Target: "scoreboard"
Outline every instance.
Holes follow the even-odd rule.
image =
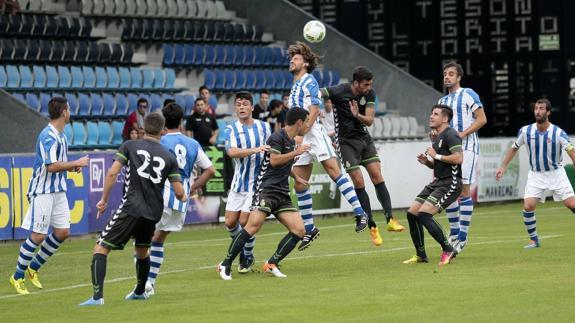
[[[481,97],[488,119],[488,125],[480,131],[482,136],[515,135],[520,126],[534,121],[531,111],[532,104],[539,98],[546,97],[553,103],[551,121],[573,135],[575,130],[575,0],[569,0],[290,0],[297,5],[436,89],[443,92],[441,67],[446,61],[455,60],[462,64],[465,74],[461,86],[473,88]]]

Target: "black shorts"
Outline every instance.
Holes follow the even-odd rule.
[[[289,211],[296,212],[299,210],[294,207],[290,196],[288,192],[267,189],[263,189],[260,193],[255,193],[254,196],[251,208],[252,210],[256,209],[264,212],[270,214],[278,215],[283,212]]]
[[[364,166],[372,162],[376,162],[380,161],[373,140],[370,136],[362,136],[364,137],[350,138],[339,138],[339,144],[342,161],[346,171],[349,172],[353,171],[360,166]]]
[[[123,212],[115,214],[101,233],[97,243],[108,249],[115,250],[122,250],[127,242],[133,237],[135,240],[135,247],[150,247],[156,224],[155,222],[144,218],[136,217],[131,216]]]
[[[463,186],[461,178],[446,178],[442,179],[436,179],[425,187],[416,198],[417,202],[423,203],[427,201],[437,207],[440,212],[451,204],[457,200],[462,191]]]

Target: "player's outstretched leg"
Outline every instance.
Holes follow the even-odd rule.
[[[334,179],[340,191],[345,198],[352,207],[355,214],[356,224],[355,230],[357,233],[361,232],[367,228],[368,217],[361,206],[352,184],[343,173],[339,173],[341,174]]]
[[[536,225],[536,219],[535,212],[533,211],[527,211],[523,210],[523,215],[524,221],[525,227],[526,225],[527,232],[530,238],[530,242],[526,245],[523,247],[526,249],[540,248],[540,244],[537,232]]]
[[[54,233],[52,233],[46,237],[40,246],[40,248],[36,255],[30,264],[26,271],[26,276],[34,286],[41,289],[42,285],[40,281],[38,272],[40,268],[47,260],[50,257],[58,250],[62,242],[58,239]]]
[[[460,201],[460,214],[459,225],[458,242],[456,247],[458,253],[460,253],[468,242],[468,234],[474,207],[472,198],[469,196],[467,197],[462,197]]]
[[[355,189],[356,195],[360,202],[360,204],[363,209],[368,217],[368,226],[370,229],[370,235],[372,243],[376,246],[380,246],[382,243],[382,238],[380,234],[376,223],[373,218],[369,196],[364,187]]]
[[[428,258],[426,254],[424,240],[424,236],[423,225],[419,220],[417,216],[407,211],[407,217],[410,231],[410,235],[416,251],[416,255],[409,259],[402,262],[405,264],[428,263]]]
[[[288,232],[281,241],[280,241],[276,250],[272,257],[263,265],[263,271],[271,274],[277,277],[283,278],[288,277],[282,273],[279,269],[279,262],[287,256],[294,249],[297,244],[301,239],[301,237],[291,232]]]
[[[164,242],[157,242],[153,241],[151,244],[150,253],[150,268],[146,284],[145,293],[150,296],[155,294],[155,283],[160,270],[161,265],[163,264],[164,256]]]
[[[459,201],[455,201],[445,209],[446,214],[450,227],[450,232],[448,240],[453,246],[457,241],[460,230],[460,226],[459,222],[460,220],[459,216],[460,208]]]
[[[234,260],[242,250],[245,244],[252,236],[243,228],[232,240],[228,249],[228,252],[225,259],[217,266],[217,270],[221,278],[225,280],[231,280],[231,266]]]
[[[319,237],[320,232],[318,228],[315,227],[313,219],[312,208],[312,199],[311,192],[309,189],[303,190],[305,191],[296,192],[300,214],[304,224],[305,232],[306,232],[298,248],[299,251],[302,251],[309,247],[314,240]]]
[[[91,266],[91,274],[93,289],[93,295],[90,299],[78,305],[83,306],[95,306],[104,304],[103,292],[104,288],[104,281],[106,273],[107,261],[107,255],[98,253],[94,253]]]
[[[448,264],[451,260],[454,254],[454,250],[445,237],[442,229],[440,225],[433,219],[433,215],[429,213],[425,212],[419,212],[417,216],[419,220],[422,224],[427,230],[430,234],[440,245],[442,249],[442,253],[441,258],[439,264],[440,266]]]
[[[145,258],[138,258],[136,262],[137,284],[134,290],[129,293],[125,298],[127,300],[146,300],[149,296],[145,291],[146,284],[150,269],[150,257],[146,256]]]
[[[18,294],[29,294],[24,282],[25,278],[25,273],[30,263],[33,258],[35,251],[38,246],[29,236],[22,244],[19,251],[19,255],[16,270],[9,280],[11,285],[12,285]]]

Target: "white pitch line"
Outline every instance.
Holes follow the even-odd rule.
[[[366,251],[353,252],[335,253],[316,255],[302,256],[298,256],[287,258],[283,261],[303,260],[306,259],[324,258],[344,256],[353,256],[380,253],[385,253],[413,249],[413,247],[403,247],[388,249],[378,249]],[[44,290],[30,293],[33,295],[49,293],[93,286],[90,284],[86,283],[84,284],[80,284],[57,288]],[[160,272],[160,275],[164,275],[201,270],[211,269],[215,268],[215,265],[210,265],[208,266],[203,266],[192,268],[175,270]],[[469,243],[469,245],[484,245],[505,243],[524,240],[524,238],[518,239],[503,240],[489,241],[473,243]],[[127,276],[104,281],[107,284],[111,284],[128,280],[131,280],[137,278],[134,276]],[[27,295],[13,294],[11,295],[6,295],[0,296],[0,299],[5,299],[25,296]],[[549,239],[564,236],[561,234],[556,235],[551,235],[541,236],[540,239]],[[435,244],[431,246],[431,248],[438,248]]]

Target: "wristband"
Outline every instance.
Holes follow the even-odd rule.
[[[435,159],[439,161],[441,161],[443,157],[444,156],[440,154],[436,154],[434,158]]]

